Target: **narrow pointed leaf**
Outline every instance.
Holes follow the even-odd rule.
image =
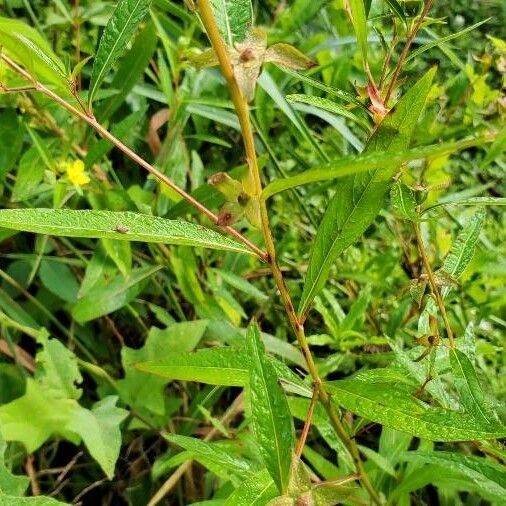
[[[243,481],[237,489],[229,496],[223,506],[235,506],[240,504],[242,506],[263,506],[271,499],[277,495],[277,489],[268,471],[264,469],[253,476]]]
[[[284,493],[288,487],[292,453],[295,441],[293,426],[287,400],[278,382],[278,376],[271,363],[267,359],[259,330],[255,324],[249,328],[247,339],[248,343],[248,351],[252,361],[249,378],[252,413],[252,423],[253,429],[263,461],[280,492]]]
[[[481,423],[471,416],[455,411],[433,407],[421,401],[412,395],[408,388],[397,384],[363,380],[359,376],[349,380],[340,380],[326,384],[335,403],[356,414],[380,424],[412,435],[434,441],[465,441],[477,439],[491,439],[506,437],[506,428],[496,423]]]
[[[160,376],[167,379],[199,382],[216,385],[235,386],[244,386],[248,384],[249,376],[249,370],[251,366],[251,357],[245,350],[232,347],[202,349],[191,353],[168,353],[162,360],[132,364],[136,369]],[[268,356],[267,359],[274,369],[277,377],[300,385],[300,380],[285,364]]]
[[[167,220],[163,218],[129,212],[124,212],[58,209],[1,209],[0,214],[0,226],[9,229],[42,234],[67,237],[80,237],[122,240],[204,247],[214,249],[234,251],[246,253],[250,251],[239,243],[203,226],[177,220]]]
[[[152,0],[120,0],[117,5],[108,23],[100,40],[99,47],[94,61],[90,83],[88,100],[91,105],[93,100],[103,81],[117,60],[123,53],[129,41],[140,23],[145,17],[148,12]]]
[[[365,152],[356,156],[344,157],[321,166],[310,169],[294,176],[275,180],[265,187],[262,195],[266,200],[276,194],[295,187],[317,182],[326,181],[369,171],[375,169],[380,169],[389,163],[399,165],[406,162],[417,160],[438,158],[473,146],[477,146],[487,142],[487,138],[483,135],[472,138],[464,139],[459,141],[436,144],[392,152],[388,151],[382,152]],[[505,205],[500,198],[496,201],[498,205]]]
[[[485,397],[474,368],[468,357],[462,352],[457,349],[452,349],[450,352],[450,362],[455,382],[455,386],[459,394],[460,400],[466,412],[473,416],[482,423],[495,423],[495,418],[485,400]]]
[[[62,88],[68,89],[68,77],[64,64],[52,50],[47,42],[35,29],[24,23],[17,20],[0,17],[0,47],[18,63],[24,66],[35,78],[45,80]]]
[[[486,499],[495,503],[499,504],[503,503],[506,496],[506,469],[490,460],[484,458],[459,454],[445,451],[431,452],[414,451],[404,453],[403,458],[408,462],[429,464],[436,465],[453,472],[463,475],[466,480],[470,480],[476,488],[476,491]]]
[[[398,169],[398,164],[387,163],[382,168],[347,178],[338,188],[326,211],[317,233],[312,250],[302,296],[299,306],[299,314],[305,314],[314,299],[325,283],[332,265],[340,254],[349,246],[356,241],[373,221],[383,206],[391,183],[390,179]],[[407,149],[417,123],[418,118],[422,111],[436,70],[432,69],[413,86],[397,104],[392,112],[384,119],[366,147],[366,152],[394,152]]]
[[[443,266],[443,270],[453,278],[458,279],[463,273],[474,255],[476,244],[479,238],[479,235],[484,223],[486,215],[485,209],[480,208],[467,223],[459,234],[445,260]]]
[[[310,95],[300,94],[286,95],[287,102],[296,103],[294,102],[309,104],[334,114],[348,118],[367,129],[369,128],[368,123],[341,105],[328,99]]]

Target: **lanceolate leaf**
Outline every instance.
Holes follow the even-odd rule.
[[[346,179],[338,188],[326,211],[317,233],[312,250],[302,296],[299,307],[299,314],[305,314],[315,297],[323,286],[333,263],[339,255],[359,237],[373,221],[383,206],[390,184],[390,179],[398,169],[398,164],[387,163],[380,169],[355,175]],[[396,152],[407,148],[430,89],[436,69],[432,69],[414,85],[398,103],[390,114],[383,121],[367,145],[366,152]]]
[[[436,144],[391,152],[368,152],[368,150],[360,155],[341,158],[319,167],[311,169],[291,177],[275,180],[265,187],[262,196],[267,199],[276,194],[295,187],[307,184],[335,179],[381,168],[390,163],[399,165],[409,161],[441,157],[469,147],[480,145],[487,142],[486,136],[479,136],[452,142]],[[499,198],[496,205],[504,205]]]
[[[341,105],[328,99],[310,95],[298,94],[286,95],[287,102],[298,102],[312,105],[337,115],[345,117],[359,124],[363,127],[367,129],[369,128],[368,123]]]
[[[502,503],[506,494],[506,477],[505,468],[493,463],[488,459],[449,452],[444,451],[434,452],[413,451],[404,453],[403,458],[409,462],[429,464],[435,464],[451,471],[455,471],[461,474],[475,485],[483,497],[498,504]]]
[[[92,71],[88,98],[89,104],[92,104],[95,95],[106,76],[114,64],[124,51],[126,46],[139,24],[145,17],[151,4],[151,0],[120,0],[117,5],[110,19],[100,40],[99,47],[95,59]]]
[[[334,401],[340,406],[367,419],[391,428],[419,437],[434,441],[464,441],[476,439],[489,439],[506,437],[506,427],[493,423],[481,423],[469,415],[454,411],[438,408],[434,408],[414,397],[407,387],[394,384],[363,380],[359,376],[350,380],[340,380],[326,384]]]
[[[36,30],[22,22],[17,20],[0,17],[0,46],[18,63],[24,66],[35,78],[49,81],[51,83],[64,88],[68,88],[67,72],[63,63],[52,50],[47,42]]]
[[[356,35],[359,48],[362,55],[364,68],[368,67],[368,58],[367,23],[367,16],[364,3],[364,0],[347,0],[349,8],[350,15]]]
[[[292,452],[295,441],[293,426],[289,408],[285,395],[278,382],[278,377],[275,370],[266,358],[265,351],[257,325],[252,325],[249,329],[247,338],[248,350],[252,360],[249,378],[252,414],[252,424],[254,432],[264,464],[267,468],[281,493],[286,492],[288,486]]]
[[[251,0],[210,0],[219,29],[223,38],[229,46],[233,46],[234,43],[241,42],[246,38],[246,34],[253,23],[253,12]]]
[[[495,419],[490,409],[485,400],[484,394],[476,374],[476,372],[469,358],[462,352],[453,348],[450,352],[450,361],[456,388],[465,411],[474,417],[482,423],[495,423]]]
[[[219,467],[222,474],[227,475],[234,474],[246,478],[251,477],[253,469],[250,463],[244,459],[234,455],[216,443],[211,443],[194,438],[173,434],[166,434],[165,438],[169,441],[183,448],[191,453],[194,458],[205,466],[207,462],[212,462],[214,468]]]
[[[480,208],[473,216],[465,226],[458,236],[446,258],[443,265],[443,270],[453,278],[458,279],[462,274],[471,261],[475,251],[475,247],[486,216],[486,212],[484,208]]]
[[[244,386],[248,384],[249,372],[251,365],[251,356],[246,350],[230,347],[213,348],[198,350],[191,353],[167,353],[163,360],[133,364],[132,366],[142,371],[148,372],[168,379],[199,382],[216,385],[235,386]],[[277,378],[300,384],[298,377],[283,363],[270,357],[266,357],[275,370]]]
[[[271,499],[277,495],[277,489],[268,471],[264,469],[253,476],[243,481],[239,487],[229,496],[224,505],[225,506],[236,506],[240,504],[242,506],[263,506]]]
[[[149,242],[204,247],[214,249],[235,251],[245,253],[249,251],[239,243],[211,230],[201,226],[177,220],[167,220],[162,218],[130,212],[122,212],[62,209],[58,210],[48,209],[1,209],[0,214],[0,226],[10,229],[49,235],[68,237],[102,238],[119,240]]]

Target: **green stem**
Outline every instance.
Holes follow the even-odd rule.
[[[262,187],[258,162],[248,104],[235,78],[233,67],[226,47],[220,34],[212,9],[208,0],[198,0],[197,3],[200,16],[214,50],[217,56],[223,73],[228,85],[230,95],[236,111],[241,128],[244,146],[249,168],[249,176],[252,187],[252,195],[258,204],[262,231],[267,252],[267,259],[287,315],[305,359],[308,369],[318,393],[318,397],[325,409],[336,432],[348,450],[353,460],[360,480],[376,504],[381,504],[378,494],[374,489],[364,469],[356,443],[350,437],[342,423],[339,416],[321,379],[305,335],[304,326],[297,316],[279,264],[277,260],[275,244],[271,229],[265,200],[262,197]]]

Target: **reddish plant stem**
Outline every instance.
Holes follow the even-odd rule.
[[[385,107],[387,108],[389,100],[397,82],[401,70],[410,48],[420,28],[432,5],[433,0],[427,0],[424,6],[424,8],[411,32],[410,33],[401,53],[397,64],[395,68],[394,73],[384,100]]]
[[[54,92],[36,80],[24,69],[18,65],[6,55],[2,54],[1,58],[16,72],[32,83],[33,87],[32,91],[37,91],[42,93],[60,105],[72,114],[76,116],[94,129],[99,135],[108,140],[128,157],[146,170],[156,178],[174,191],[228,234],[232,236],[257,255],[263,261],[267,261],[267,254],[241,234],[230,226],[220,226],[220,219],[217,215],[175,184],[171,179],[146,161],[117,138],[98,122],[91,113],[87,113],[78,109]]]

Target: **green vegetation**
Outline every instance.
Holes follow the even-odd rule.
[[[202,504],[208,506],[283,505],[502,505],[506,496],[506,394],[504,337],[506,329],[506,228],[504,171],[506,167],[506,8],[500,0],[441,2],[414,0],[195,0],[45,1],[3,0],[0,4],[0,502],[1,506]]]

